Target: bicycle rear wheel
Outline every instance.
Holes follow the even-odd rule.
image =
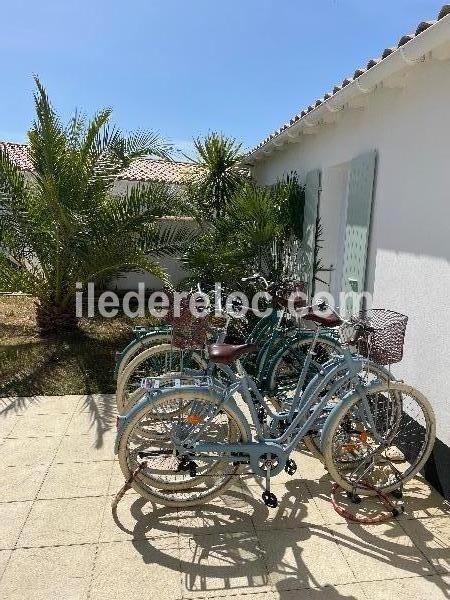
[[[334,481],[345,490],[362,495],[375,495],[377,490],[387,493],[397,489],[417,474],[424,465],[432,450],[435,438],[435,418],[431,405],[424,395],[410,386],[399,382],[385,382],[370,385],[364,388],[364,393],[356,392],[342,401],[332,412],[326,421],[322,435],[322,449],[325,465]]]
[[[129,420],[121,436],[118,450],[119,464],[126,480],[144,460],[145,466],[136,476],[132,485],[139,494],[157,503],[175,507],[201,505],[224,491],[240,473],[242,466],[220,459],[212,461],[202,460],[202,456],[195,456],[195,476],[187,470],[179,470],[180,462],[173,443],[174,435],[179,439],[206,442],[225,442],[236,443],[248,441],[247,429],[241,415],[229,404],[220,404],[220,398],[206,390],[185,389],[181,388],[169,393],[163,393],[147,404]]]
[[[149,347],[171,342],[172,335],[169,333],[154,332],[135,339],[131,342],[128,345],[123,351],[117,354],[118,357],[115,370],[115,374],[116,380],[118,380],[127,366],[136,356]]]
[[[150,347],[144,350],[133,359],[123,371],[117,382],[116,393],[116,402],[118,413],[122,414],[131,408],[145,393],[140,388],[142,380],[147,377],[156,377],[174,372],[180,372],[185,369],[206,369],[206,363],[201,356],[201,351],[191,350],[182,350],[170,344],[166,343]]]

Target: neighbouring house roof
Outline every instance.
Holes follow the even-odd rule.
[[[199,167],[193,163],[179,162],[157,159],[137,159],[132,162],[130,166],[122,172],[119,179],[133,181],[157,181],[181,184],[193,176],[199,173]]]
[[[29,157],[29,152],[27,144],[23,144],[7,142],[0,142],[0,148],[6,150],[10,158],[20,169],[31,172],[34,171]]]
[[[346,78],[340,83],[322,97],[317,99],[311,104],[293,117],[248,152],[247,158],[258,158],[264,154],[268,154],[266,147],[270,147],[275,150],[282,145],[278,138],[283,135],[288,130],[296,129],[299,124],[303,121],[306,126],[310,127],[309,119],[314,115],[311,114],[332,99],[338,102],[345,88],[354,83],[359,86],[361,93],[368,92],[360,84],[360,78],[364,79],[364,75],[370,70],[386,62],[396,54],[399,53],[404,57],[404,48],[425,32],[435,29],[441,21],[450,14],[450,4],[445,4],[441,9],[437,16],[437,20],[426,21],[422,21],[417,27],[414,33],[403,35],[399,40],[396,46],[387,48],[382,52],[381,56],[370,59],[365,66],[357,69],[352,76]],[[411,59],[405,58],[405,63],[413,63],[419,59]],[[330,112],[335,112],[335,109],[330,108]]]
[[[122,172],[118,179],[130,181],[156,181],[168,183],[180,184],[184,183],[187,179],[199,172],[199,167],[192,163],[170,161],[161,159],[141,158],[133,161],[130,166]],[[33,168],[29,155],[29,149],[27,144],[14,143],[10,142],[0,142],[0,148],[5,148],[13,162],[22,170],[32,172]]]

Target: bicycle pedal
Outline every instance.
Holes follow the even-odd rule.
[[[400,500],[403,498],[403,494],[402,490],[399,489],[391,491],[391,495],[396,499]]]
[[[260,424],[264,424],[267,418],[267,412],[263,406],[260,406],[257,410],[257,414],[258,420]]]
[[[292,459],[288,459],[287,461],[284,469],[287,474],[291,476],[294,475],[297,470],[297,466],[296,462]]]
[[[362,500],[362,498],[356,494],[351,492],[347,492],[347,496],[352,503],[355,504],[360,504]]]
[[[275,494],[266,490],[262,494],[262,499],[265,505],[271,508],[276,508],[278,505],[278,500]]]
[[[197,465],[194,461],[184,458],[179,462],[177,470],[179,472],[189,472],[189,473],[191,477],[195,477],[197,474]]]

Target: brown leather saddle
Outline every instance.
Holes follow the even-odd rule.
[[[240,356],[257,351],[258,350],[258,346],[254,344],[243,344],[239,345],[220,343],[208,345],[209,358],[210,362],[227,364],[237,360]]]
[[[309,306],[307,312],[301,315],[301,318],[305,320],[314,322],[320,325],[331,328],[340,326],[342,324],[342,320],[338,316],[333,313],[327,312],[324,314],[320,314],[316,308]]]

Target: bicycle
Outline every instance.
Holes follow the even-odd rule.
[[[142,383],[147,395],[125,415],[119,417],[116,450],[123,473],[136,491],[145,497],[168,506],[193,506],[201,504],[224,491],[245,465],[249,466],[253,474],[265,478],[265,489],[261,497],[267,506],[277,506],[277,499],[270,489],[270,480],[284,469],[290,476],[296,472],[296,466],[290,455],[319,419],[329,401],[334,401],[335,394],[350,384],[354,390],[340,399],[327,418],[321,434],[325,463],[341,487],[352,493],[373,494],[379,489],[388,492],[396,489],[417,473],[431,452],[434,436],[434,416],[428,402],[406,385],[390,381],[365,385],[359,376],[364,358],[351,353],[347,340],[342,339],[342,354],[324,368],[303,388],[314,348],[312,343],[298,380],[294,396],[284,402],[281,411],[274,412],[259,391],[253,378],[247,374],[239,359],[244,355],[255,350],[254,346],[236,348],[225,344],[211,345],[210,360],[226,366],[235,360],[238,372],[235,381],[226,387],[209,375],[183,375],[173,378],[168,376],[161,386],[159,378],[151,378]],[[377,479],[376,465],[393,465],[385,451],[395,442],[403,416],[402,394],[406,388],[426,416],[426,439],[414,458],[409,447],[409,467],[401,474],[397,469],[394,479],[386,480]],[[340,327],[345,323],[335,314],[324,316],[310,307],[303,318],[319,325],[314,335],[317,342],[321,326]],[[350,431],[355,449],[368,448],[366,455],[336,452],[344,448],[335,444]],[[268,417],[262,423],[258,414],[258,405],[263,405]],[[243,410],[247,410],[255,432],[253,437]],[[242,398],[242,409],[233,397],[237,392]],[[394,390],[389,396],[386,406],[386,390]],[[383,426],[382,432],[376,429],[381,422]],[[368,474],[373,480],[368,484]]]
[[[268,314],[260,319],[245,340],[244,344],[252,343],[261,345],[252,364],[247,362],[246,367],[255,377],[261,390],[276,401],[276,396],[282,393],[288,384],[289,367],[296,372],[301,366],[314,336],[311,330],[301,329],[288,318],[287,306],[288,302],[287,296],[292,292],[295,286],[287,287],[286,282],[282,285],[274,283],[270,284],[259,273],[243,280],[256,283],[261,282],[267,291],[272,292],[272,302],[268,307]],[[171,330],[165,334],[165,338],[158,337],[159,344],[152,341],[151,346],[143,350],[134,357],[122,371],[117,383],[116,392],[116,401],[118,412],[122,413],[142,397],[142,391],[136,390],[143,377],[161,375],[168,371],[180,371],[185,368],[206,370],[208,362],[207,355],[200,346],[191,351],[179,348],[173,343]],[[338,346],[338,339],[328,330],[320,338],[316,343],[316,359],[312,366],[316,372]],[[231,317],[227,316],[227,324],[223,330],[218,332],[217,343],[223,343]]]

